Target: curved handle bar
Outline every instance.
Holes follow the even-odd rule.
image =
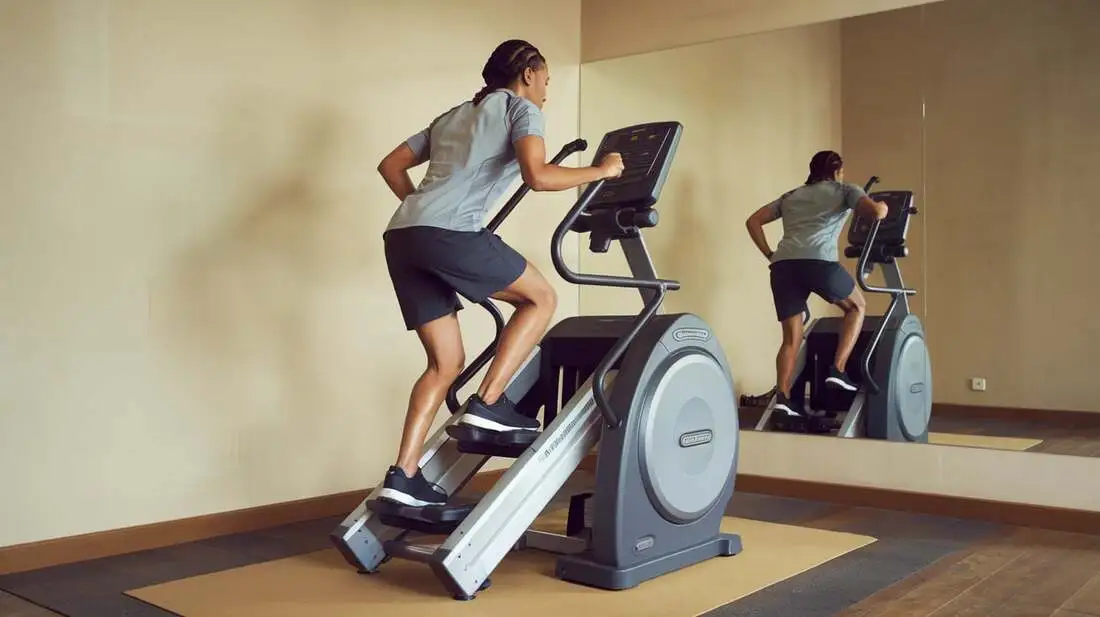
[[[885,330],[902,296],[915,295],[917,290],[903,287],[899,288],[880,286],[873,286],[867,282],[868,265],[871,253],[874,247],[876,238],[882,223],[882,219],[876,219],[872,224],[866,240],[863,246],[857,266],[857,281],[861,289],[869,293],[886,293],[892,295],[892,301],[875,330],[862,358],[862,369],[864,381],[870,390],[877,395],[881,390],[881,386],[873,379],[870,363]],[[878,176],[873,176],[867,184],[867,190],[878,181]],[[910,213],[916,213],[914,208]]]
[[[621,425],[622,419],[613,410],[606,389],[605,380],[610,369],[620,358],[641,330],[654,316],[662,303],[667,288],[660,287],[638,317],[633,323],[629,332],[618,341],[595,369],[592,376],[592,386],[594,398],[608,428],[615,429]]]
[[[579,285],[607,286],[665,290],[680,290],[680,283],[674,280],[656,279],[656,280],[617,276],[583,274],[575,272],[566,265],[562,257],[562,244],[566,233],[570,231],[589,203],[604,184],[605,180],[600,180],[589,185],[575,205],[555,230],[551,246],[552,258],[555,268],[565,281]]]
[[[865,244],[863,247],[857,266],[857,281],[863,290],[872,293],[884,293],[910,295],[915,295],[917,290],[910,288],[897,288],[881,286],[874,286],[867,282],[866,274],[868,270],[867,266],[872,248],[882,222],[882,220],[875,220],[872,225]]]
[[[557,271],[566,281],[580,285],[623,287],[653,289],[657,291],[634,322],[629,332],[619,340],[596,368],[592,377],[595,402],[609,428],[617,428],[622,422],[611,406],[604,382],[610,367],[615,364],[648,321],[655,315],[663,300],[665,293],[669,290],[677,290],[681,287],[678,281],[661,279],[653,280],[628,277],[584,274],[575,272],[568,267],[562,256],[562,245],[566,233],[571,230],[578,219],[605,183],[603,179],[589,185],[580,198],[555,230],[551,246],[552,260]]]
[[[446,403],[452,414],[460,411],[461,405],[457,397],[459,389],[465,386],[490,360],[494,355],[505,325],[504,319],[500,311],[489,298],[479,303],[493,317],[495,324],[495,333],[494,338],[469,366],[464,369],[450,386],[446,395]],[[522,184],[489,223],[485,228],[491,232],[495,232],[530,190],[528,185]],[[580,138],[567,144],[551,159],[550,164],[558,164],[570,155],[587,150],[588,145],[586,139]]]

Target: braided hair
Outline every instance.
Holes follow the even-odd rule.
[[[481,74],[486,85],[474,95],[473,102],[476,106],[489,94],[495,90],[507,87],[516,80],[522,77],[527,69],[538,70],[545,66],[546,60],[535,46],[523,40],[513,39],[504,42],[497,46],[485,64]]]
[[[809,174],[805,184],[809,185],[824,181],[834,180],[838,171],[843,167],[843,159],[837,152],[825,150],[817,152],[812,158],[809,165]]]

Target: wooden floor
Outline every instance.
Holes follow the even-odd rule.
[[[761,615],[872,617],[965,616],[1014,617],[1100,617],[1100,537],[994,525],[939,517],[748,494],[737,496],[731,506],[736,515],[817,528],[874,535],[879,542],[709,613],[705,617]],[[0,591],[0,617],[52,617],[58,615]],[[95,593],[84,580],[76,593],[90,600],[77,603],[86,607],[94,603],[89,595]],[[81,613],[81,617],[101,614],[95,610]],[[111,568],[96,566],[100,573]]]
[[[1078,535],[1027,529],[1014,529],[1004,536],[949,556],[902,581],[875,594],[837,614],[844,617],[960,616],[1033,617],[1074,617],[1084,615],[1100,615],[1100,537]]]
[[[0,617],[55,617],[60,614],[42,608],[0,590]]]
[[[1037,421],[1026,421],[986,418],[955,418],[933,417],[929,429],[938,432],[1005,437],[1021,437],[1044,440],[1040,444],[1027,451],[1064,455],[1100,458],[1100,426],[1065,426]]]

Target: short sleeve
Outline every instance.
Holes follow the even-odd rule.
[[[766,205],[766,207],[771,214],[776,218],[781,218],[782,214],[782,210],[781,207],[783,199],[781,196],[780,198],[773,201]]]
[[[863,188],[853,184],[847,183],[844,186],[844,206],[848,209],[855,209],[861,198],[865,197],[866,193]]]
[[[543,114],[537,106],[522,97],[517,97],[509,107],[508,114],[510,129],[510,141],[513,143],[524,137],[531,136],[545,137],[545,123]]]
[[[431,128],[430,126],[407,138],[406,143],[418,158],[426,158],[430,151],[430,136]]]
[[[765,206],[772,214],[776,218],[782,218],[782,205],[785,199],[795,191],[792,190],[785,193],[775,200]]]

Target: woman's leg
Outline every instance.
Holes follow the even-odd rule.
[[[504,289],[491,294],[492,298],[507,302],[515,307],[515,311],[504,328],[496,352],[478,392],[469,399],[466,410],[459,422],[487,430],[500,432],[521,430],[536,431],[540,428],[540,422],[519,412],[514,402],[503,396],[505,388],[545,332],[556,309],[556,293],[533,265],[527,263],[522,274]]]
[[[415,328],[427,354],[427,368],[414,385],[410,397],[397,462],[387,471],[379,498],[416,507],[445,504],[448,496],[427,480],[419,470],[419,463],[427,433],[450,385],[464,366],[464,352],[456,314],[453,312]]]
[[[492,294],[493,298],[510,304],[516,308],[504,329],[496,352],[478,392],[479,397],[488,405],[493,405],[498,401],[508,383],[524,360],[528,357],[545,332],[556,310],[557,302],[556,292],[537,269],[529,262],[522,275],[513,283],[502,291]]]
[[[790,399],[793,379],[797,360],[803,337],[803,316],[800,314],[781,321],[783,338],[776,360],[777,374],[777,389],[786,399]]]
[[[789,415],[800,415],[802,411],[802,398],[800,394],[791,400],[793,383],[799,354],[803,340],[803,317],[809,295],[809,291],[803,283],[804,272],[808,266],[801,260],[775,262],[771,267],[770,281],[777,318],[782,326],[782,342],[776,356],[776,371],[777,375],[775,409]]]
[[[846,370],[849,359],[862,330],[866,308],[865,299],[851,276],[838,262],[823,263],[814,273],[813,289],[818,295],[842,309],[844,313],[842,329],[839,335],[833,366],[825,380],[826,386],[855,392],[859,387],[847,377]]]
[[[415,383],[410,396],[399,453],[396,464],[410,477],[415,476],[427,433],[445,397],[447,390],[465,366],[464,349],[457,315],[452,313],[420,326],[416,331],[427,355],[427,368]]]
[[[845,371],[847,363],[861,332],[866,310],[865,298],[857,287],[848,297],[835,304],[844,311],[842,331],[838,343],[834,364],[834,368],[841,373]]]

